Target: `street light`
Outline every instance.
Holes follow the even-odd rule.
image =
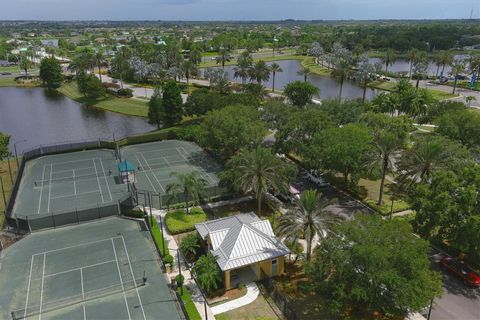
[[[17,144],[19,144],[27,141],[25,138],[24,140],[18,141],[14,143],[14,149],[15,157],[17,165],[17,169],[19,166],[17,151],[17,147],[16,149]]]

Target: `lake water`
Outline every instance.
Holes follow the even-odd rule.
[[[17,151],[21,152],[40,145],[54,144],[60,142],[102,138],[111,139],[114,133],[118,137],[146,132],[155,129],[144,118],[128,116],[84,106],[62,95],[49,93],[45,90],[40,88],[33,88],[29,89],[9,87],[0,89],[0,131],[11,135],[10,146],[13,152],[13,143],[20,141],[17,145]]]
[[[281,89],[289,83],[298,80],[304,81],[304,77],[297,74],[301,67],[300,61],[294,60],[283,60],[277,62],[284,72],[277,73],[275,79],[275,89]],[[339,96],[340,84],[337,79],[330,77],[324,77],[312,74],[308,76],[308,81],[320,89],[320,99],[336,98]],[[344,99],[348,99],[361,98],[363,94],[363,89],[357,83],[350,81],[345,81],[343,86],[342,97]],[[235,81],[241,83],[241,78],[234,79],[234,66],[226,66],[224,70],[228,73],[228,77],[231,81]],[[378,91],[373,89],[367,88],[366,98],[371,99],[377,95]],[[269,81],[262,83],[268,89],[272,89],[272,76]],[[271,65],[271,62],[266,64]]]

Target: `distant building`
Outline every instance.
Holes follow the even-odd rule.
[[[48,47],[54,48],[58,48],[58,39],[47,39],[45,40],[41,40],[42,45]]]

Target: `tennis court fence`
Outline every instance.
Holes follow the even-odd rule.
[[[123,292],[132,290],[139,287],[146,285],[145,278],[139,278],[102,288],[94,290],[88,291],[64,298],[38,305],[29,306],[25,308],[17,310],[11,312],[12,319],[16,320],[23,319],[61,309],[82,303]]]
[[[120,216],[132,207],[131,195],[128,195],[119,200],[93,205],[87,207],[67,209],[61,211],[46,213],[48,214],[33,214],[30,216],[17,214],[12,217],[17,228],[26,232],[31,232],[46,229],[50,229],[68,225],[79,224],[83,222],[114,216]]]

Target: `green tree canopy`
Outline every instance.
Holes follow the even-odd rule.
[[[63,79],[63,75],[62,68],[59,61],[55,58],[45,58],[41,60],[40,68],[40,72],[39,74],[40,78],[46,87],[50,89],[54,89],[58,88],[62,85]]]
[[[163,122],[164,122],[165,118],[165,111],[163,107],[163,103],[162,94],[158,88],[156,88],[148,103],[149,108],[148,111],[148,118],[150,123],[156,125],[158,130]]]
[[[99,78],[98,78],[93,74],[88,74],[88,75],[84,72],[80,72],[77,78],[77,83],[79,91],[87,97],[97,99],[105,94],[105,89],[102,84]]]
[[[329,128],[314,135],[306,153],[306,160],[312,167],[334,172],[341,172],[347,185],[349,181],[355,186],[359,179],[365,172],[364,165],[364,156],[368,151],[372,149],[372,135],[370,130],[366,126],[358,124],[349,124],[345,126]]]
[[[267,132],[266,127],[264,122],[260,120],[260,113],[255,107],[239,105],[233,105],[221,109],[208,112],[201,125],[203,134],[200,138],[201,144],[215,153],[222,159],[227,160],[242,148],[259,146]]]
[[[437,119],[436,123],[438,126],[436,132],[449,138],[460,142],[468,148],[480,147],[480,116],[478,113],[474,113],[468,110],[462,110],[460,111],[454,111],[446,113]]]
[[[182,120],[183,110],[183,103],[181,95],[181,91],[175,81],[168,81],[164,86],[163,90],[163,94],[162,103],[164,109],[165,115],[165,119],[164,121],[166,126],[171,126],[176,124]]]
[[[345,312],[380,312],[386,315],[406,316],[409,312],[419,311],[428,305],[432,298],[441,296],[441,276],[430,269],[430,263],[427,256],[428,250],[428,242],[417,238],[412,234],[412,228],[408,222],[397,220],[384,220],[380,217],[375,215],[358,215],[355,219],[338,226],[320,243],[315,252],[314,259],[306,268],[306,274],[314,291],[325,299],[324,304],[337,314],[345,314]]]
[[[319,94],[320,91],[319,88],[313,85],[308,82],[299,81],[295,81],[288,84],[284,89],[284,93],[292,104],[298,107],[303,107],[310,103],[312,98],[315,94]]]
[[[10,153],[8,148],[10,140],[10,136],[4,133],[0,132],[0,161],[1,161],[9,156]]]
[[[240,93],[234,93],[222,94],[216,91],[205,89],[200,89],[192,92],[188,98],[184,106],[186,115],[195,115],[199,116],[204,115],[209,111],[219,109],[229,105],[239,104],[251,106],[259,106],[259,100],[250,94]]]

